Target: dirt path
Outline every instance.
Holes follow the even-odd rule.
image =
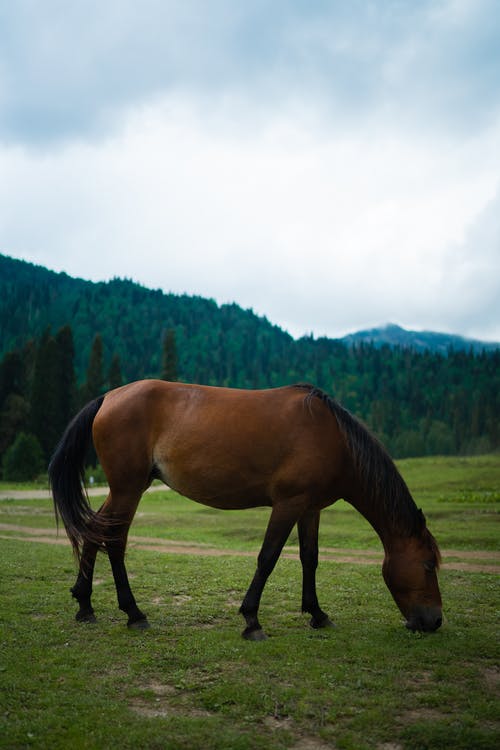
[[[5,500],[9,499],[18,500],[29,500],[42,499],[51,500],[52,497],[49,489],[42,489],[38,490],[4,490],[0,491],[0,500]],[[107,486],[99,486],[95,487],[87,488],[87,493],[89,497],[107,496],[109,489]],[[167,491],[170,489],[164,485],[154,485],[145,491],[148,492]]]
[[[129,548],[181,555],[248,557],[256,558],[257,551],[218,548],[207,545],[161,538],[129,535]],[[443,550],[443,569],[465,572],[500,574],[500,551],[483,551]],[[58,531],[53,528],[28,527],[14,524],[0,523],[0,539],[42,543],[68,546],[69,542],[63,530]],[[320,553],[320,560],[363,565],[382,565],[382,550],[362,550],[343,548],[321,548]],[[282,554],[283,558],[299,560],[298,547],[287,546]]]

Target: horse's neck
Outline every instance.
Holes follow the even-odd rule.
[[[370,524],[378,535],[386,551],[393,548],[398,539],[403,537],[395,520],[388,517],[384,511],[382,502],[378,503],[364,497],[364,493],[357,487],[350,496],[345,498]]]

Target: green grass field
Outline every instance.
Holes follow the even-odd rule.
[[[440,578],[446,621],[438,633],[421,635],[407,631],[380,574],[381,543],[363,518],[343,502],[323,512],[320,541],[323,553],[318,573],[319,600],[338,627],[314,632],[300,612],[301,566],[293,557],[298,541],[293,535],[264,592],[260,618],[270,638],[262,643],[245,642],[240,635],[244,623],[237,610],[252,576],[269,511],[264,509],[226,513],[199,506],[169,491],[144,496],[133,525],[127,563],[133,589],[153,628],[135,633],[125,627],[126,616],[117,609],[113,582],[106,557],[98,557],[94,601],[98,622],[89,626],[74,622],[76,607],[68,592],[76,573],[69,545],[57,542],[50,500],[0,499],[0,696],[0,748],[73,748],[262,749],[323,750],[337,748],[392,750],[479,750],[500,747],[498,618],[500,553],[498,517],[500,506],[500,456],[402,460],[400,468],[446,557]],[[201,551],[220,550],[223,556],[187,554],[181,543],[202,544]]]

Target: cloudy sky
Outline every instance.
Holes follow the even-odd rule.
[[[95,281],[125,276],[153,288],[205,296],[250,307],[294,334],[337,335],[391,321],[410,328],[439,330],[500,342],[500,4],[497,0],[115,0],[15,0],[0,0],[0,252]]]

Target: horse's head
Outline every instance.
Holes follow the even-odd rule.
[[[421,535],[400,538],[387,549],[382,570],[384,579],[398,607],[406,619],[406,627],[414,631],[436,631],[442,623],[442,602],[437,577],[437,572],[440,562],[440,554],[436,542],[424,525]]]

